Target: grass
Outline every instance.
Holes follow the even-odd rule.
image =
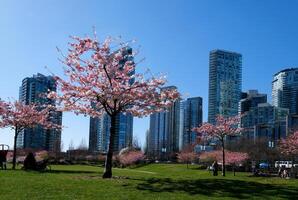
[[[272,178],[250,177],[248,173],[237,173],[235,178],[231,173],[227,173],[227,177],[214,177],[208,172],[204,170],[199,170],[192,166],[187,170],[185,165],[175,164],[154,164],[132,169],[114,169],[114,174],[115,178],[110,180],[105,180],[101,178],[102,168],[91,166],[82,166],[78,165],[66,166],[51,166],[52,170],[47,172],[28,172],[20,170],[12,171],[13,170],[0,171],[0,199],[17,199],[19,200],[28,199],[32,200],[37,199],[48,200],[58,199],[69,200],[84,199],[133,200],[137,199],[144,200],[151,199],[158,200],[164,199],[168,200],[175,199],[246,199],[297,199],[298,195],[298,180],[286,180],[278,178]]]

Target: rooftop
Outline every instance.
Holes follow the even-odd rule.
[[[274,74],[274,76],[278,75],[280,73],[285,72],[294,71],[298,70],[297,66],[296,68],[287,68],[280,71]]]

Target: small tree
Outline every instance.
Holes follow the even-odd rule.
[[[178,162],[185,163],[187,164],[187,169],[190,162],[191,163],[197,159],[198,157],[198,155],[194,152],[194,148],[193,145],[188,145],[190,146],[185,147],[182,151],[177,154]]]
[[[65,110],[72,111],[94,117],[100,117],[105,112],[111,119],[109,142],[104,171],[103,178],[112,178],[112,163],[114,144],[116,132],[117,115],[121,113],[141,117],[156,112],[162,111],[173,103],[177,99],[179,98],[179,94],[176,89],[169,88],[160,90],[165,83],[165,78],[161,77],[149,77],[145,78],[143,74],[136,74],[136,65],[133,61],[132,57],[134,53],[127,43],[121,43],[114,49],[115,43],[109,38],[103,42],[99,42],[96,37],[94,38],[85,37],[87,38],[71,37],[75,40],[70,45],[68,54],[64,56],[62,62],[66,65],[64,69],[67,79],[56,77],[57,82],[60,93],[52,92],[49,97],[59,100],[62,104]]]
[[[227,151],[226,154],[226,164],[228,165],[232,165],[233,169],[234,177],[235,175],[235,170],[236,166],[241,164],[250,157],[248,155],[247,153],[239,152],[235,152]]]
[[[238,116],[225,118],[224,116],[218,115],[216,119],[216,124],[214,125],[209,123],[205,123],[200,127],[199,127],[192,129],[197,132],[199,137],[215,138],[216,139],[220,142],[222,150],[222,158],[223,162],[222,163],[222,175],[225,176],[225,142],[226,136],[235,136],[240,133],[242,129],[238,127],[238,125],[240,121],[240,117]]]
[[[2,101],[0,105],[1,106],[0,111],[1,109],[0,118],[0,127],[8,127],[14,130],[14,136],[13,159],[13,164],[12,169],[15,169],[16,163],[16,155],[17,151],[16,146],[17,138],[20,132],[27,128],[33,128],[37,126],[41,126],[46,129],[59,129],[62,127],[58,125],[51,122],[51,117],[53,116],[52,113],[55,109],[54,107],[49,105],[47,106],[43,106],[34,104],[26,105],[21,102],[17,101],[13,102],[4,102]]]

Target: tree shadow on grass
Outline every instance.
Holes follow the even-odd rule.
[[[297,186],[296,188],[291,186],[283,185],[274,185],[248,181],[236,180],[214,179],[183,180],[173,180],[169,178],[152,178],[150,179],[141,179],[142,182],[137,185],[137,190],[145,190],[153,192],[184,192],[190,195],[195,195],[197,194],[204,195],[207,197],[232,197],[242,199],[249,199],[253,198],[266,199],[270,198],[273,199],[279,198],[286,199],[297,199],[298,195]]]

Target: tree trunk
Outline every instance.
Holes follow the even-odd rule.
[[[235,165],[233,165],[233,173],[235,177]]]
[[[15,129],[14,143],[13,154],[13,158],[12,165],[13,163],[12,169],[15,170],[16,166],[16,158],[17,150],[16,146],[18,133],[18,128]]]
[[[104,171],[103,178],[112,178],[112,162],[114,147],[114,139],[116,132],[116,115],[111,115],[111,122],[110,133],[109,144],[108,151],[106,156],[105,167]]]
[[[222,176],[225,176],[225,149],[224,140],[222,140]]]

